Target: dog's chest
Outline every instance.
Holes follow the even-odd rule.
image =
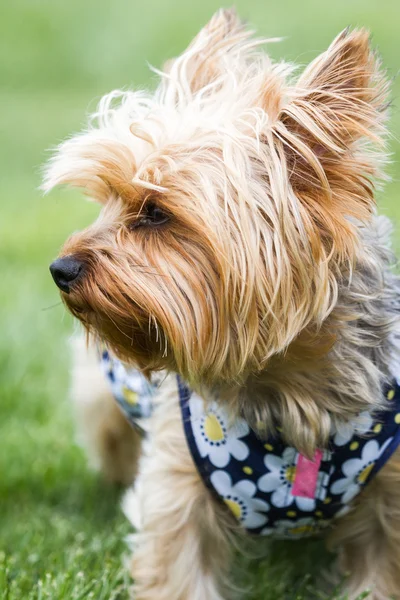
[[[286,445],[279,436],[261,440],[243,419],[230,423],[226,413],[217,403],[209,404],[205,411],[203,400],[178,379],[179,398],[185,433],[190,451],[199,472],[212,494],[227,506],[242,526],[251,533],[286,538],[299,538],[316,534],[330,525],[333,519],[342,516],[349,510],[353,500],[386,462],[400,443],[400,389],[397,384],[385,391],[392,407],[372,417],[367,413],[363,414],[356,432],[352,428],[332,436],[327,450],[316,452],[313,460],[308,460],[293,448]],[[102,362],[116,399],[129,420],[135,425],[151,413],[152,387],[139,372],[125,369],[122,364],[104,352]]]

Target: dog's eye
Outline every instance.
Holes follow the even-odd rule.
[[[170,216],[163,210],[153,203],[150,202],[146,204],[138,218],[130,225],[130,229],[134,229],[145,226],[154,227],[162,225],[166,223],[170,220]]]

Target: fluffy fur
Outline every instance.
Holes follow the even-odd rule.
[[[345,31],[298,77],[293,66],[271,61],[232,11],[218,12],[182,55],[166,64],[155,92],[114,92],[104,98],[87,131],[63,143],[47,168],[44,190],[61,183],[77,186],[103,205],[100,217],[90,228],[69,238],[61,255],[72,254],[84,262],[84,273],[63,298],[69,310],[96,336],[104,340],[118,356],[149,374],[157,369],[180,373],[207,401],[216,391],[233,415],[244,414],[251,425],[265,434],[282,422],[284,439],[308,457],[326,445],[331,432],[355,420],[361,411],[381,408],[381,387],[400,363],[396,340],[399,327],[399,280],[391,271],[392,259],[387,249],[388,224],[375,215],[374,189],[383,179],[388,83],[364,30]],[[151,444],[144,454],[137,483],[141,522],[132,568],[138,600],[219,600],[230,597],[226,557],[234,543],[233,524],[214,502],[198,477],[185,444],[175,390],[167,377],[152,424]],[[343,568],[352,571],[348,593],[355,594],[372,584],[374,599],[399,598],[400,541],[397,533],[400,510],[400,458],[395,456],[364,494],[360,504],[333,533],[335,544],[341,548]],[[100,418],[87,423],[94,446],[103,453],[103,428],[120,418],[99,407]],[[146,209],[152,204],[169,217],[161,226],[146,226]],[[118,447],[136,446],[131,433],[118,425]],[[113,460],[119,479],[123,459],[110,451],[103,464]],[[130,478],[135,468],[128,464],[121,479]]]

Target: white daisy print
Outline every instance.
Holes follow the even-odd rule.
[[[270,508],[268,503],[260,499],[254,498],[257,488],[255,484],[249,480],[242,480],[233,485],[231,478],[225,471],[217,470],[212,473],[210,480],[215,489],[220,496],[239,522],[247,529],[252,529],[261,527],[267,523],[268,519],[266,514]]]
[[[305,511],[313,511],[316,506],[316,499],[297,496],[292,495],[292,490],[296,474],[296,465],[298,454],[294,448],[286,448],[281,457],[267,453],[264,458],[264,463],[269,472],[258,479],[258,486],[260,490],[267,493],[271,493],[271,503],[278,508],[286,507],[295,502],[299,509]],[[318,474],[316,489],[318,499],[323,500],[326,494],[326,488],[329,476],[321,471]]]
[[[333,517],[335,519],[339,519],[345,516],[350,513],[353,509],[353,507],[348,505],[346,505],[336,513]]]
[[[102,362],[102,368],[110,383],[112,392],[124,412],[131,418],[143,418],[151,416],[155,391],[155,387],[148,381],[140,371],[126,365],[114,357],[103,353]]]
[[[354,435],[364,435],[371,430],[373,423],[373,419],[371,415],[368,411],[364,411],[358,415],[357,422],[351,422],[343,424],[334,436],[333,442],[337,446],[342,446],[346,444],[351,440]]]
[[[315,521],[314,517],[305,517],[295,521],[285,520],[279,520],[274,523],[274,528],[269,528],[267,527],[261,530],[261,535],[273,535],[282,539],[293,539],[306,537],[314,535],[327,526],[329,522],[321,520]]]
[[[204,411],[204,404],[202,399],[197,394],[193,393],[189,401],[192,428],[198,450],[202,458],[207,456],[213,465],[219,468],[226,467],[230,460],[231,456],[240,461],[245,460],[249,454],[249,450],[246,444],[239,439],[249,434],[249,425],[242,419],[236,419],[232,425],[229,424],[228,419],[223,410],[214,403],[207,406],[207,412]]]
[[[342,495],[341,503],[345,504],[349,503],[360,491],[362,486],[366,483],[377,461],[386,448],[391,442],[393,438],[389,438],[380,448],[377,440],[371,440],[365,444],[362,450],[361,458],[353,458],[344,462],[342,466],[342,471],[345,477],[337,481],[332,485],[330,490],[332,494]]]

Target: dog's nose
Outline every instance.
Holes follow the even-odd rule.
[[[69,293],[73,282],[77,279],[83,268],[83,263],[70,255],[55,260],[50,266],[50,271],[54,281],[59,288],[65,293]]]

